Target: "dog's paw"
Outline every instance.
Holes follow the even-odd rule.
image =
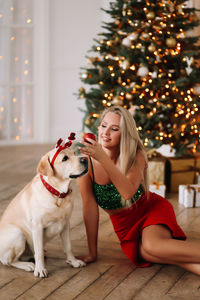
[[[66,263],[70,265],[75,268],[78,268],[86,266],[86,263],[81,260],[77,259],[73,258],[75,259],[70,259],[66,260]]]
[[[48,272],[46,268],[35,268],[34,272],[34,276],[37,277],[43,278],[48,276]]]
[[[33,272],[35,268],[35,264],[31,262],[27,262],[25,267],[26,269],[26,271],[31,272]]]

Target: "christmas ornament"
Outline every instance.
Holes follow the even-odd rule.
[[[140,67],[139,68],[137,74],[139,76],[143,77],[147,75],[149,71],[147,67],[143,66],[142,66]]]
[[[126,13],[128,16],[132,16],[132,12],[131,9],[128,9]]]
[[[86,133],[83,138],[85,142],[92,144],[86,139],[90,138],[88,139],[94,139],[92,140],[96,141],[96,136],[94,134],[90,133]]]
[[[114,22],[116,26],[117,24],[117,26],[121,23],[119,19],[116,19]]]
[[[123,16],[127,16],[126,15],[127,4],[126,3],[123,5],[122,14]]]
[[[155,13],[152,11],[151,11],[147,13],[146,16],[148,20],[153,20],[155,17]]]
[[[127,37],[122,40],[122,45],[127,46],[125,47],[130,47],[131,45],[131,40]]]
[[[151,43],[148,47],[148,49],[150,52],[154,52],[156,49],[155,45],[153,44],[155,43]]]
[[[86,90],[85,92],[85,90],[82,86],[79,90],[79,95],[80,93],[81,98],[84,98]]]
[[[120,61],[119,65],[121,68],[125,70],[129,68],[130,64],[128,60],[125,60],[121,62]]]
[[[171,48],[174,48],[176,45],[176,39],[172,37],[168,38],[166,40],[166,45]]]
[[[156,31],[160,31],[162,28],[160,26],[154,25],[153,27]]]
[[[131,105],[129,109],[128,109],[132,116],[134,117],[136,110],[140,108],[139,107],[135,105]]]
[[[148,40],[149,38],[149,34],[145,32],[144,31],[141,35],[141,39],[144,40]]]
[[[88,60],[91,66],[92,65],[93,65],[94,62],[99,61],[101,60],[97,57],[89,57]]]
[[[135,82],[131,82],[129,86],[132,88],[134,88],[136,84]]]
[[[115,96],[111,102],[113,105],[118,105],[116,106],[120,105],[119,106],[123,105],[123,101],[119,98],[116,96],[116,98]]]
[[[122,82],[122,78],[120,77],[118,77],[117,81],[121,86]]]
[[[190,57],[186,57],[187,67],[186,66],[186,71],[187,75],[190,75],[193,69],[192,69],[191,65],[194,59],[193,58],[193,57],[188,58]]]
[[[127,93],[126,92],[125,97],[128,101],[131,101],[133,98],[133,94],[129,93]]]
[[[82,79],[87,79],[88,75],[86,71],[85,73],[82,73],[81,76]]]
[[[152,78],[157,78],[158,73],[159,72],[156,71],[152,72]]]
[[[138,36],[138,33],[134,32],[130,34],[130,36],[129,34],[127,38],[131,40],[132,41],[136,40]]]
[[[183,5],[181,4],[177,6],[178,13],[181,14],[183,13]]]
[[[200,95],[200,85],[197,85],[193,87],[193,91],[195,95]]]
[[[85,121],[86,122],[84,122],[86,126],[91,126],[92,124],[92,122],[89,116]]]

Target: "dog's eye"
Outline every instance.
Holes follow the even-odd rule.
[[[68,160],[68,156],[65,155],[62,160],[63,161],[67,161]]]

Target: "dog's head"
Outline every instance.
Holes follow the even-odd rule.
[[[59,154],[57,155],[53,165],[51,163],[52,159],[56,153],[56,149],[54,149],[42,157],[39,163],[37,168],[37,172],[45,176],[52,177],[50,176],[55,176],[63,180],[77,178],[87,173],[88,169],[88,160],[86,157],[82,156],[78,156],[76,155],[74,150],[70,148],[66,148],[59,152]]]

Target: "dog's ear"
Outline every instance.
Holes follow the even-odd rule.
[[[52,176],[54,175],[54,171],[50,163],[48,155],[46,153],[46,155],[42,157],[37,167],[37,172],[45,176]]]

